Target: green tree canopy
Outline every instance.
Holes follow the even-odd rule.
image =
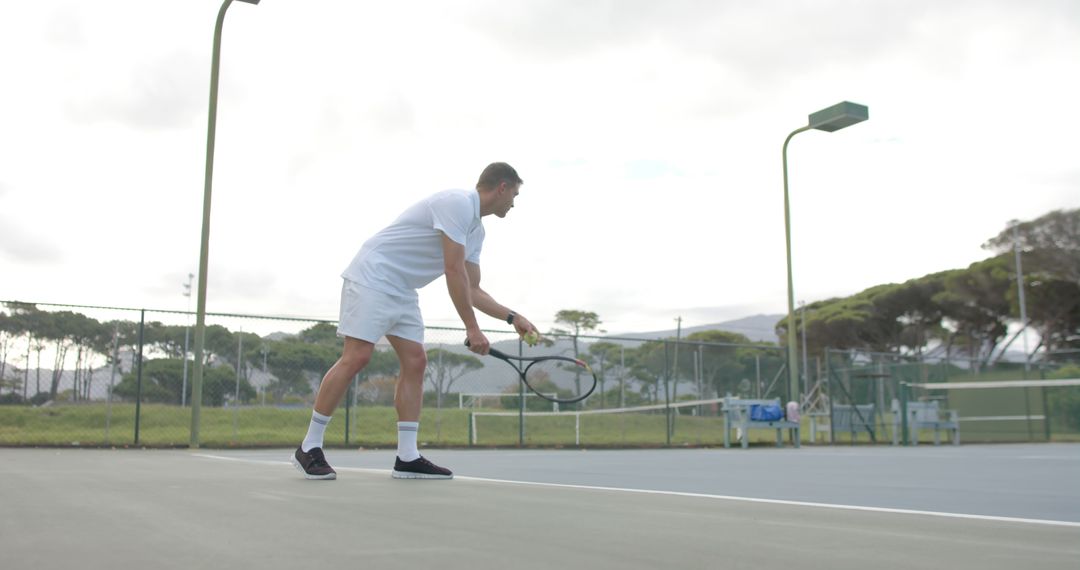
[[[1080,208],[1069,210],[1055,210],[1033,220],[1024,222],[1014,221],[1010,226],[983,244],[984,248],[1000,253],[1011,252],[1017,241],[1024,254],[1024,264],[1032,270],[1044,273],[1053,277],[1080,285]]]
[[[183,385],[183,361],[179,359],[154,359],[144,361],[141,394],[143,402],[153,402],[179,405],[181,401],[181,393]],[[222,406],[227,399],[231,399],[236,390],[237,377],[234,368],[227,366],[217,366],[205,369],[203,381],[203,404],[210,406]],[[124,375],[121,381],[114,389],[114,395],[133,402],[139,392],[137,370]],[[242,402],[250,401],[255,397],[256,391],[245,378],[240,378],[240,398]],[[185,400],[190,401],[192,387],[189,381]]]

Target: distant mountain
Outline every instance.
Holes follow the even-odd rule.
[[[786,315],[756,315],[714,324],[681,328],[681,335],[684,337],[692,333],[710,330],[719,330],[741,334],[755,342],[777,342],[777,337],[774,326]],[[612,334],[611,337],[633,339],[655,339],[675,337],[678,329],[635,333],[626,333]]]

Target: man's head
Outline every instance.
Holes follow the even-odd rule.
[[[481,211],[482,215],[493,213],[502,219],[514,205],[514,198],[518,195],[520,186],[524,183],[513,167],[503,162],[496,162],[487,166],[481,174],[476,186],[481,195]]]

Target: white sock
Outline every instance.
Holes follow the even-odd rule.
[[[327,425],[331,419],[331,416],[323,415],[313,410],[312,415],[307,434],[301,446],[302,451],[306,453],[313,448],[323,446],[324,435]]]
[[[407,462],[412,461],[420,457],[417,447],[417,438],[419,422],[398,422],[398,447],[397,456],[403,461]]]

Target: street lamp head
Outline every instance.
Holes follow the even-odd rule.
[[[868,119],[868,107],[846,101],[837,104],[809,115],[808,127],[815,129],[830,132],[836,131]]]

